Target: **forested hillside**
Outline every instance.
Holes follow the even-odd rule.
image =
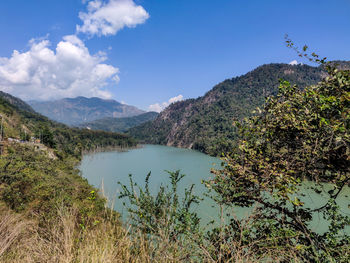
[[[122,231],[116,213],[105,208],[105,199],[97,194],[98,190],[88,184],[87,180],[81,177],[80,172],[76,167],[80,160],[84,151],[92,151],[101,149],[133,146],[137,143],[127,135],[109,132],[91,131],[86,129],[70,128],[63,124],[57,123],[35,112],[24,102],[6,93],[1,92],[0,97],[0,193],[0,262],[63,262],[67,254],[61,250],[63,245],[67,246],[67,237],[89,228],[106,219],[107,210],[111,222],[116,222],[115,229]],[[58,241],[56,245],[50,246],[54,240]],[[69,244],[75,244],[78,238],[74,237],[74,241]]]
[[[217,85],[203,96],[196,99],[192,99],[174,103],[165,109],[154,121],[146,123],[134,128],[130,129],[129,133],[133,136],[147,143],[163,144],[171,146],[190,148],[198,150],[211,155],[221,155],[222,152],[230,151],[234,142],[236,134],[235,130],[232,124],[235,120],[239,120],[243,117],[251,115],[252,111],[263,104],[265,97],[277,94],[280,79],[288,81],[292,84],[296,84],[301,88],[318,83],[327,74],[323,66],[315,67],[304,65],[271,64],[261,66],[250,72],[241,76],[226,80]],[[338,62],[342,68],[349,68],[350,62]]]
[[[0,91],[0,98],[4,99],[12,105],[17,107],[18,109],[34,113],[35,112],[30,105],[29,105],[20,99],[13,96],[9,94],[2,91]]]
[[[63,124],[57,123],[35,112],[24,102],[6,93],[0,93],[0,113],[2,117],[2,132],[5,139],[11,138],[25,141],[29,141],[35,138],[40,140],[45,145],[57,151],[57,154],[69,154],[80,158],[82,151],[87,151],[94,150],[101,147],[124,147],[136,145],[136,141],[126,135],[115,133],[99,131],[93,131],[85,129],[71,128]]]
[[[119,118],[115,118],[109,117],[93,121],[80,124],[79,127],[84,128],[89,128],[93,130],[100,130],[114,132],[125,132],[129,129],[136,126],[140,125],[148,121],[152,121],[153,120],[158,116],[158,112],[148,112],[135,116],[131,117]]]

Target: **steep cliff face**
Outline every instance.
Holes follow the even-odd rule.
[[[323,67],[314,67],[306,65],[269,64],[261,66],[246,74],[241,76],[226,80],[217,85],[203,96],[196,99],[190,99],[172,104],[163,111],[160,114],[154,121],[146,123],[137,127],[130,129],[129,133],[133,136],[147,143],[161,144],[179,147],[196,149],[205,153],[213,155],[219,155],[223,152],[229,151],[233,144],[236,136],[235,130],[232,124],[234,121],[250,115],[255,108],[263,104],[264,98],[277,93],[280,79],[286,80],[301,87],[315,84],[325,77],[326,73]],[[350,62],[338,62],[343,67],[350,67]]]

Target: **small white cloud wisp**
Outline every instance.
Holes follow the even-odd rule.
[[[294,60],[290,62],[289,61],[289,65],[295,65],[293,66],[298,65],[303,65],[303,63],[296,61],[298,60]]]
[[[87,12],[80,12],[79,17],[83,23],[82,25],[77,25],[76,29],[78,33],[84,33],[92,36],[96,35],[100,36],[115,35],[119,31],[125,27],[133,28],[140,24],[143,24],[150,16],[145,9],[141,6],[135,4],[133,0],[109,0],[108,2],[104,2],[101,0],[88,1]]]
[[[170,98],[168,101],[160,103],[156,103],[149,106],[148,109],[150,111],[160,112],[164,109],[171,104],[176,102],[178,101],[182,101],[183,99],[183,95],[180,94],[180,95]]]
[[[10,58],[0,56],[0,90],[7,92],[26,100],[33,99],[46,100],[66,97],[85,96],[87,97],[96,96],[104,98],[111,98],[111,93],[103,89],[110,82],[117,84],[119,80],[118,74],[119,70],[116,67],[103,63],[107,58],[103,52],[99,52],[95,55],[91,55],[88,49],[82,41],[76,35],[69,35],[64,37],[57,45],[55,49],[51,49],[49,40],[45,39],[33,40],[29,42],[30,47],[28,51],[22,52],[14,50]]]

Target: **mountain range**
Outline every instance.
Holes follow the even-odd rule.
[[[26,103],[20,99],[4,92],[0,92],[0,107],[1,129],[2,133],[1,139],[21,141],[33,141],[34,138],[38,139],[47,146],[55,150],[57,155],[63,158],[66,154],[80,158],[82,151],[86,151],[95,150],[99,148],[108,148],[134,146],[137,142],[126,134],[114,133],[103,131],[94,131],[86,129],[72,128],[64,124],[53,121],[46,117],[36,112]]]
[[[214,87],[203,96],[196,99],[190,99],[174,103],[161,112],[155,120],[147,122],[139,126],[130,129],[129,134],[145,143],[160,144],[179,147],[195,149],[207,154],[219,156],[224,152],[229,152],[235,142],[236,135],[235,131],[234,122],[252,114],[253,110],[262,105],[266,97],[277,94],[280,80],[284,80],[288,81],[293,85],[297,85],[301,88],[318,83],[322,79],[327,76],[324,66],[315,67],[307,65],[271,64],[267,64],[259,67],[244,75],[223,81]],[[350,62],[344,61],[334,61],[342,69],[350,69]]]
[[[132,117],[130,117],[118,118],[108,117],[89,122],[83,123],[79,125],[78,126],[78,127],[91,129],[94,130],[101,130],[113,132],[125,132],[129,129],[136,126],[140,125],[148,121],[154,120],[159,114],[160,113],[154,112],[148,112]]]
[[[30,102],[30,106],[24,102],[6,93],[1,92],[0,95],[17,107],[31,113],[39,112],[53,120],[77,127],[116,132],[126,132],[133,137],[144,143],[160,144],[198,150],[207,154],[218,156],[223,152],[228,152],[234,144],[237,136],[233,123],[251,115],[253,111],[264,103],[266,97],[277,94],[280,80],[285,80],[302,88],[317,83],[327,75],[324,66],[294,65],[275,63],[260,66],[244,75],[225,80],[215,86],[203,96],[174,103],[170,105],[159,114],[152,112],[147,113],[135,107],[123,104],[113,100],[106,100],[98,98],[87,98],[83,97],[69,98],[48,102]],[[350,69],[350,61],[335,61],[341,69]]]
[[[107,100],[95,97],[89,98],[80,96],[75,98],[68,98],[52,101],[29,101],[30,106],[37,112],[53,120],[72,126],[76,126],[82,123],[104,118],[109,117],[119,118],[136,116],[146,112],[135,107],[120,103],[114,100]]]

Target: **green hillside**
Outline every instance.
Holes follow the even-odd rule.
[[[26,110],[31,107],[24,102],[6,93],[0,93],[0,113],[3,119],[3,136],[5,139],[12,138],[27,141],[33,140],[33,138],[39,139],[47,146],[55,150],[57,155],[64,154],[68,154],[80,158],[82,151],[92,151],[102,147],[124,147],[136,145],[136,141],[126,135],[122,134],[100,131],[93,131],[85,129],[71,128],[63,124],[57,123],[33,111],[34,110],[28,111]]]
[[[0,97],[4,99],[8,102],[13,106],[16,106],[18,109],[34,113],[35,112],[30,105],[29,105],[20,99],[17,98],[9,94],[2,91],[0,91]]]
[[[196,99],[192,99],[174,103],[165,109],[154,121],[145,123],[137,127],[130,129],[129,134],[147,143],[161,144],[180,147],[195,149],[211,155],[220,155],[224,152],[230,151],[235,141],[236,133],[232,124],[235,120],[239,120],[246,116],[251,115],[252,111],[264,103],[264,98],[277,93],[280,79],[288,81],[292,84],[296,84],[301,88],[318,83],[327,74],[323,66],[315,67],[304,65],[271,64],[261,66],[250,72],[241,76],[226,80],[217,85],[203,96]],[[342,68],[347,68],[350,64],[349,62],[338,62]]]
[[[155,119],[159,114],[156,112],[148,112],[146,113],[131,117],[119,118],[115,118],[109,117],[93,121],[80,124],[79,127],[84,128],[89,128],[93,130],[101,130],[113,132],[125,132],[129,129],[136,126],[140,125],[148,121],[151,121]]]
[[[57,123],[35,112],[24,102],[6,93],[0,93],[0,112],[2,136],[0,142],[0,211],[5,207],[35,219],[42,223],[57,217],[57,206],[71,207],[77,210],[80,223],[87,224],[84,218],[104,215],[104,199],[96,195],[97,190],[89,185],[87,181],[80,176],[80,172],[76,167],[80,160],[84,151],[91,151],[109,148],[118,148],[135,146],[136,141],[125,134],[74,128],[70,128],[63,124]]]

